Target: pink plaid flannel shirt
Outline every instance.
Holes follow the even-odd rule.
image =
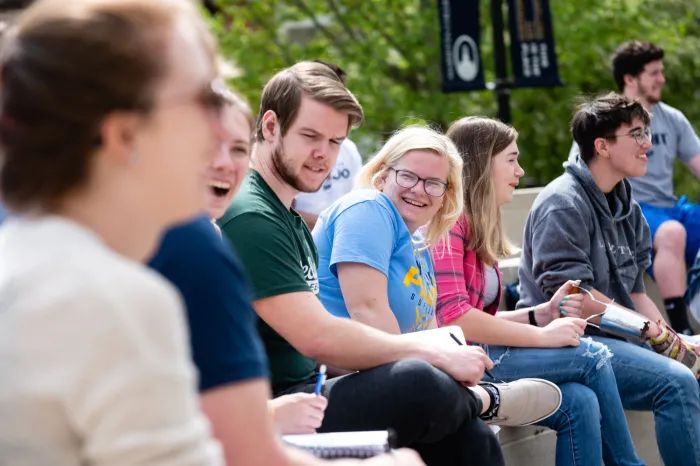
[[[484,301],[486,289],[485,267],[482,261],[478,259],[476,252],[468,248],[469,228],[466,217],[464,213],[449,231],[449,241],[442,239],[432,250],[438,297],[437,298],[436,315],[438,326],[448,325],[471,309],[475,308],[496,315],[501,298],[501,274],[496,263],[494,266],[499,278],[498,296],[491,305],[484,309]]]

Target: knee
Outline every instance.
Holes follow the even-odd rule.
[[[424,361],[416,359],[407,359],[396,362],[391,369],[391,381],[397,389],[402,391],[401,400],[411,406],[417,416],[423,410],[423,416],[447,416],[451,413],[461,412],[460,406],[465,405],[465,397],[469,396],[469,391],[444,372]]]
[[[687,238],[687,233],[684,227],[680,222],[674,220],[670,220],[661,224],[656,231],[653,241],[655,250],[671,250],[677,252],[684,252]]]
[[[569,429],[579,431],[588,435],[588,432],[594,432],[600,429],[601,415],[597,396],[593,390],[579,383],[566,383],[559,386],[562,393],[562,403],[555,420],[556,424],[551,427],[558,431]]]
[[[700,396],[700,387],[697,380],[691,371],[679,363],[677,364],[674,363],[669,365],[668,371],[663,378],[660,388],[663,390],[672,391],[674,397],[677,397],[691,395]]]
[[[416,359],[407,359],[398,361],[394,364],[391,370],[391,379],[395,385],[408,389],[417,396],[424,396],[427,398],[431,398],[435,396],[445,396],[454,391],[462,388],[452,377],[428,363],[422,360]]]

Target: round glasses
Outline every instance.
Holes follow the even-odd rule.
[[[633,138],[636,143],[640,146],[643,146],[645,142],[645,138],[647,138],[651,141],[652,134],[650,127],[647,127],[643,129],[636,129],[628,133],[620,134],[615,134],[611,136],[612,138],[629,136]]]
[[[396,183],[403,188],[412,188],[417,185],[421,181],[423,181],[423,186],[425,193],[432,197],[442,197],[445,193],[448,186],[446,183],[432,179],[421,178],[416,174],[408,170],[398,169],[389,166],[389,170],[394,170],[396,178]]]

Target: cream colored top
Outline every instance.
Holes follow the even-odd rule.
[[[182,304],[173,288],[152,271],[113,252],[92,232],[73,222],[56,216],[31,220],[16,218],[6,220],[0,228],[0,465],[43,466],[97,465],[102,466],[223,465],[220,445],[211,439],[208,423],[199,409],[194,370],[190,360]]]

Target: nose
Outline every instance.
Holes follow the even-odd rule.
[[[411,189],[410,187],[410,192],[414,194],[421,195],[426,194],[427,196],[427,192],[425,189],[425,180],[419,180]]]
[[[516,169],[515,173],[518,178],[524,176],[525,172],[524,170],[518,162],[516,162]]]
[[[651,148],[653,145],[653,144],[649,135],[645,133],[644,138],[644,142],[642,145],[643,148],[647,150]]]
[[[217,169],[221,169],[226,168],[232,165],[232,161],[229,155],[228,150],[228,143],[224,141],[219,141],[213,160],[211,162],[211,167]]]
[[[326,141],[319,141],[317,145],[314,148],[312,155],[317,158],[325,158],[329,156],[331,151],[330,142]]]

